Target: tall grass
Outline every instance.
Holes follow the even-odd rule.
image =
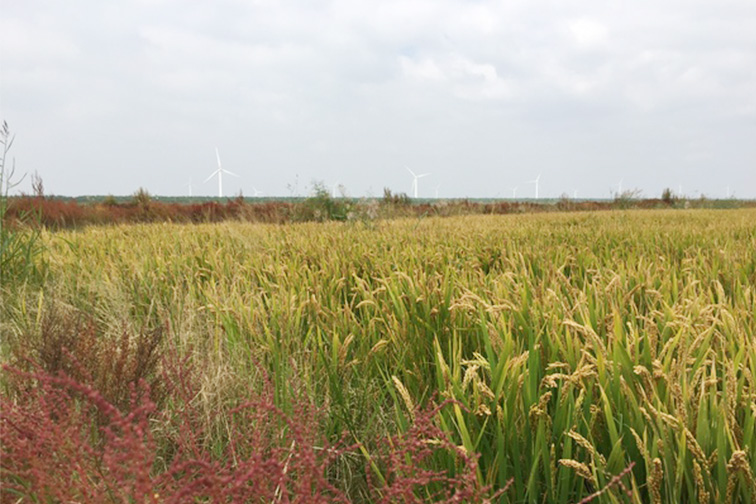
[[[195,400],[218,453],[226,453],[228,426],[211,412],[230,410],[247,397],[250,383],[258,385],[261,368],[270,377],[272,403],[285,415],[295,415],[300,393],[322,411],[316,427],[324,439],[360,447],[330,468],[329,478],[351,501],[386,501],[396,467],[376,462],[387,441],[417,431],[418,411],[430,404],[442,404],[433,414],[433,424],[456,448],[427,454],[428,470],[453,476],[473,467],[477,486],[502,491],[497,501],[618,502],[749,501],[754,498],[756,371],[756,213],[749,209],[726,211],[661,211],[410,219],[391,221],[284,225],[226,223],[211,225],[131,225],[47,234],[48,282],[41,290],[21,287],[2,313],[5,360],[22,354],[36,360],[45,314],[56,307],[90,317],[103,339],[118,342],[122,334],[159,334],[198,364],[201,393]],[[442,490],[434,485],[412,491],[418,499],[430,500]],[[370,481],[384,490],[371,494]],[[460,453],[476,459],[469,467]]]
[[[0,302],[3,298],[3,286],[10,283],[21,283],[39,275],[40,271],[38,257],[42,252],[39,239],[40,231],[38,226],[27,226],[33,224],[36,214],[28,211],[14,212],[13,222],[6,218],[9,212],[9,190],[20,183],[20,179],[14,178],[16,174],[15,160],[8,162],[9,155],[14,139],[5,120],[0,128]]]

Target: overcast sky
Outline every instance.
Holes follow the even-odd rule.
[[[205,1],[0,0],[0,120],[6,120],[17,138],[11,152],[19,172],[39,173],[48,195],[131,194],[141,187],[156,195],[188,195],[190,179],[194,195],[217,195],[217,181],[202,182],[216,167],[216,146],[224,166],[240,178],[224,177],[224,195],[253,195],[255,188],[267,196],[305,194],[313,181],[343,185],[350,196],[382,195],[383,189],[411,193],[412,178],[405,168],[430,175],[420,180],[419,197],[501,197],[534,195],[532,180],[540,174],[540,196],[608,197],[616,189],[639,189],[647,196],[659,196],[666,186],[692,196],[724,197],[728,189],[737,197],[756,198],[756,2],[752,0],[509,0],[505,1],[421,0],[237,0]],[[28,177],[17,189],[32,192]]]

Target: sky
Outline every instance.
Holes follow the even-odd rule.
[[[224,168],[238,175],[223,177],[224,195],[305,196],[317,181],[353,197],[382,196],[384,188],[412,195],[412,171],[431,174],[419,180],[418,197],[534,197],[536,176],[540,197],[607,198],[621,189],[656,198],[668,187],[687,196],[756,198],[756,3],[752,0],[465,0],[119,0],[0,0],[0,116],[16,136],[9,156],[15,160],[17,175],[38,173],[48,195],[129,195],[142,188],[158,196],[218,195],[217,179],[203,182],[217,168],[216,147]],[[29,175],[12,192],[32,192]]]

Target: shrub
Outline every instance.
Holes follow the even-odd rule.
[[[313,503],[348,502],[343,494],[326,480],[326,469],[342,451],[325,443],[317,436],[312,408],[307,402],[298,402],[293,416],[287,417],[274,404],[270,385],[260,393],[251,392],[248,400],[228,413],[225,420],[229,435],[226,447],[218,457],[207,445],[201,412],[191,405],[199,389],[175,387],[176,399],[183,408],[173,412],[159,411],[144,380],[131,384],[128,408],[118,408],[93,387],[81,383],[63,373],[53,374],[42,371],[27,373],[6,366],[3,371],[15,381],[35,382],[25,394],[14,397],[0,396],[0,445],[3,455],[0,471],[0,498],[3,502],[21,500],[69,502],[154,502],[177,503],[207,499],[211,502],[289,502]],[[158,461],[157,441],[153,433],[153,424],[168,424],[162,430],[175,433],[175,448],[166,461]],[[180,376],[168,377],[185,384]]]
[[[614,206],[621,209],[626,209],[630,208],[640,199],[641,195],[641,190],[637,189],[632,190],[626,190],[621,193],[616,193],[614,199]]]
[[[665,188],[662,193],[662,194],[661,198],[665,205],[670,206],[674,203],[675,199],[673,192],[670,188]]]
[[[384,192],[382,202],[384,205],[397,206],[401,206],[405,207],[411,205],[411,200],[409,196],[405,193],[398,193],[394,194],[389,188],[384,188]]]
[[[353,205],[347,198],[337,199],[333,198],[325,186],[321,183],[317,182],[313,184],[313,195],[309,197],[295,208],[294,220],[301,221],[317,221],[319,222],[337,220],[335,221],[344,221],[348,218]]]
[[[434,424],[434,418],[449,401],[440,405],[414,409],[414,422],[408,431],[379,444],[384,450],[373,463],[372,469],[381,481],[377,483],[368,471],[368,476],[373,492],[374,501],[381,504],[435,502],[433,503],[490,502],[507,491],[513,480],[491,497],[490,488],[480,485],[477,476],[477,455],[469,453],[449,440],[447,434]],[[455,462],[454,473],[442,470],[428,469],[429,463],[439,454],[450,455]]]
[[[345,493],[329,480],[329,470],[342,456],[360,457],[357,447],[330,443],[318,433],[322,411],[315,407],[301,390],[295,389],[287,396],[288,415],[276,406],[273,382],[264,377],[260,388],[250,388],[247,397],[234,408],[211,412],[222,425],[227,437],[220,448],[210,434],[206,414],[197,401],[201,388],[191,361],[169,352],[163,360],[163,377],[171,392],[171,407],[161,407],[153,400],[151,388],[144,379],[129,383],[128,401],[121,408],[108,399],[95,387],[80,382],[62,371],[53,373],[38,367],[27,372],[7,366],[3,367],[5,381],[24,393],[0,394],[0,445],[3,455],[0,465],[0,497],[1,501],[110,502],[281,502],[314,503],[350,502]],[[369,500],[379,503],[446,502],[489,502],[490,489],[478,483],[476,456],[465,452],[451,442],[433,420],[442,406],[414,410],[415,422],[406,433],[377,441],[380,452],[367,457],[366,472]],[[429,469],[440,452],[450,454],[457,464],[451,471]],[[509,485],[493,496],[506,492]]]
[[[132,198],[132,205],[142,207],[148,207],[152,201],[152,197],[146,189],[140,187],[134,194]]]

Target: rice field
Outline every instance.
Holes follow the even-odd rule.
[[[391,500],[391,473],[378,457],[388,441],[410,432],[429,407],[435,437],[422,441],[444,447],[423,460],[424,467],[456,477],[471,467],[474,482],[497,502],[756,502],[756,209],[731,210],[660,210],[408,219],[275,225],[242,223],[121,225],[44,233],[37,276],[2,286],[2,362],[21,368],[26,356],[49,372],[67,368],[54,364],[78,348],[81,356],[117,356],[139,345],[138,335],[160,335],[154,352],[174,353],[197,370],[198,388],[190,400],[204,426],[202,442],[222,458],[233,436],[219,411],[231,411],[254,390],[271,389],[271,401],[287,416],[302,415],[294,398],[303,396],[320,413],[312,416],[318,437],[350,448],[328,466],[327,480],[350,502],[434,502],[434,483],[409,490],[415,500]],[[151,470],[170,461],[165,423],[152,419],[157,456]],[[3,400],[17,402],[20,388],[11,386],[7,367],[3,375]],[[90,353],[75,345],[84,339],[91,348],[110,342],[113,353]],[[141,376],[155,383],[164,365],[155,360]],[[2,478],[19,486],[23,478],[4,463]],[[167,396],[157,407],[177,413],[182,403]],[[105,363],[89,373],[122,378]],[[114,388],[110,381],[93,376],[90,382]]]

